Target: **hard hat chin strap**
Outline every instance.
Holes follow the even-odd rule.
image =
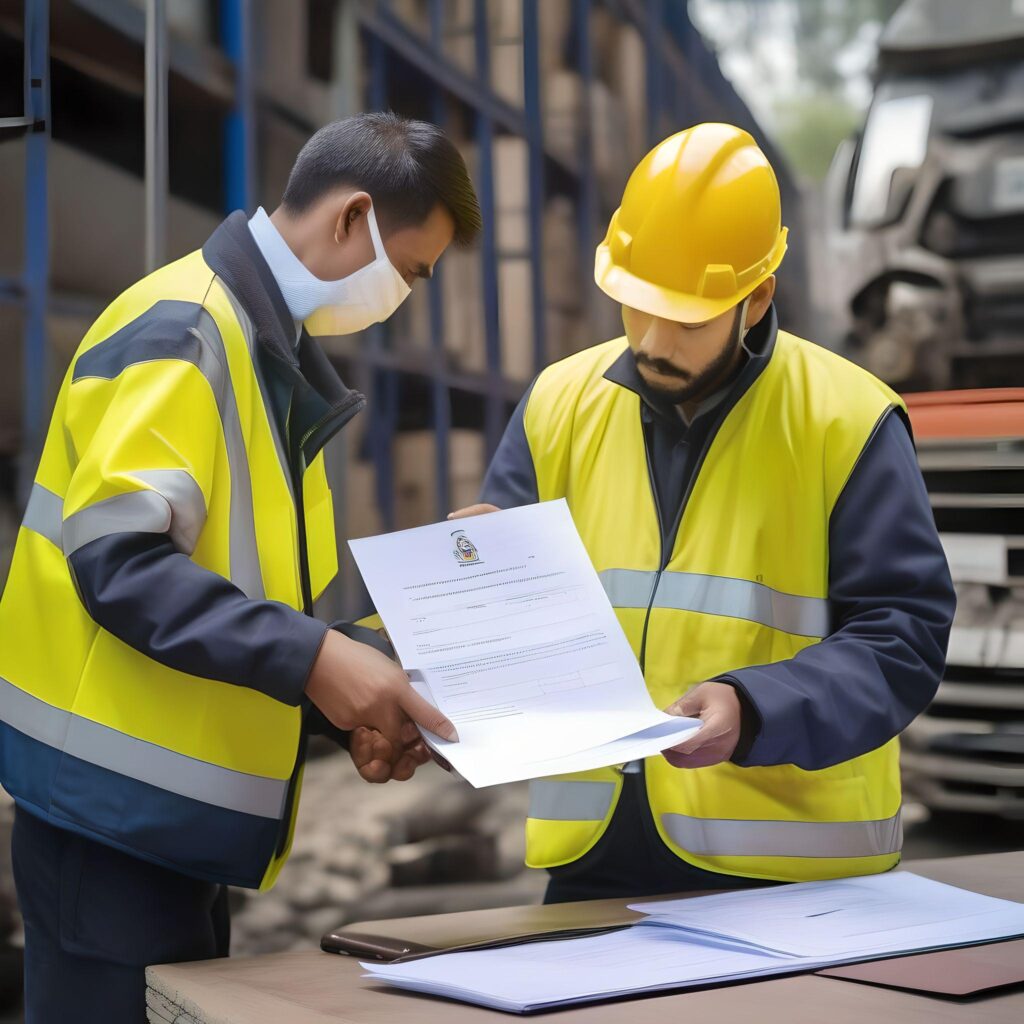
[[[737,335],[739,339],[739,343],[748,356],[753,356],[754,354],[745,344],[745,339],[750,330],[746,326],[746,320],[747,312],[751,296],[747,296],[743,301],[740,307],[739,316],[737,320]]]

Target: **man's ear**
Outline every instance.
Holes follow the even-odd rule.
[[[365,217],[371,205],[370,196],[365,192],[359,191],[353,193],[346,199],[337,216],[335,228],[335,241],[340,244],[342,240],[350,235],[355,225],[360,219]]]
[[[748,330],[760,322],[768,311],[776,290],[776,280],[775,275],[771,275],[754,290],[750,297],[745,324]]]

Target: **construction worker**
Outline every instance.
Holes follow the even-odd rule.
[[[470,242],[480,229],[479,209],[463,160],[440,129],[386,114],[368,114],[330,124],[311,137],[294,164],[281,205],[272,215],[232,213],[199,250],[151,274],[116,298],[81,342],[61,387],[0,607],[0,780],[17,802],[12,855],[24,922],[27,1021],[133,1021],[145,1019],[144,965],[228,954],[227,885],[268,888],[288,856],[309,732],[351,733],[351,757],[366,780],[406,779],[427,757],[414,724],[455,737],[451,724],[413,691],[372,630],[332,629],[313,615],[313,603],[338,569],[332,500],[325,473],[325,446],[365,403],[345,386],[310,333],[351,333],[388,318],[450,244]]]
[[[544,369],[516,410],[486,476],[480,505],[453,514],[457,516],[563,497],[641,665],[656,705],[704,721],[699,732],[660,758],[533,783],[527,832],[528,864],[550,870],[550,902],[826,878],[886,871],[899,861],[902,836],[897,734],[929,703],[940,680],[955,598],[916,459],[903,403],[887,386],[839,356],[779,329],[772,300],[786,244],[776,177],[749,134],[726,124],[702,124],[670,137],[651,151],[633,172],[596,257],[596,281],[621,307],[626,336],[588,349]]]

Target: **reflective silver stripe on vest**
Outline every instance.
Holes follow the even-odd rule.
[[[237,298],[222,279],[217,280],[226,295],[238,320],[250,354],[254,372],[260,391],[282,472],[290,492],[294,495],[294,488],[290,466],[285,443],[280,431],[276,416],[273,411],[273,405],[268,385],[258,356],[255,331],[250,317]]]
[[[903,840],[901,813],[882,820],[835,822],[818,822],[762,820],[706,819],[671,813],[661,815],[665,831],[675,843],[688,852],[706,856],[794,857],[809,858],[853,858],[878,856],[899,853]]]
[[[680,572],[664,571],[658,581],[658,572],[609,568],[599,574],[613,607],[646,608],[650,602],[652,589],[657,585],[653,603],[654,608],[683,610],[744,619],[792,634],[820,638],[828,637],[830,630],[829,602],[825,599],[798,596],[775,590],[763,584],[737,578]]]
[[[251,476],[224,344],[214,319],[204,308],[199,315],[199,327],[191,329],[191,333],[203,343],[203,351],[209,355],[200,367],[209,379],[215,394],[223,428],[231,482],[230,505],[230,555],[231,581],[251,599],[265,598],[256,538]]]
[[[63,501],[61,497],[40,484],[36,483],[32,487],[22,523],[24,527],[44,537],[60,548],[62,543],[62,519]]]
[[[650,603],[652,592],[657,580],[658,573],[653,571],[622,569],[605,569],[598,574],[612,607],[646,609]]]
[[[206,519],[207,512],[205,500],[202,490],[191,474],[183,470],[147,470],[131,474],[150,486],[167,500],[171,511],[171,520],[168,532],[177,549],[190,556],[195,548]]]
[[[84,508],[70,516],[63,524],[63,547],[65,555],[69,556],[91,541],[114,534],[127,532],[168,533],[178,550],[188,554],[193,553],[206,517],[205,499],[199,486],[191,475],[183,470],[153,470],[131,473],[154,489],[119,494]]]
[[[231,581],[251,599],[265,598],[256,538],[251,475],[223,338],[212,316],[204,307],[196,311],[197,325],[188,331],[199,343],[198,353],[189,353],[188,357],[208,381],[215,398],[222,426],[230,478],[229,513],[229,557]],[[147,532],[168,532],[180,549],[192,553],[198,534],[197,522],[198,507],[194,493],[185,499],[187,504],[177,525],[172,514],[163,529],[152,528],[158,517],[151,497],[123,503],[115,510],[105,509],[92,518],[84,515],[101,504],[80,511],[84,524],[64,533],[67,554],[88,541],[84,537],[94,538],[115,532],[104,525],[104,517],[109,513],[126,516],[124,529],[138,529]],[[148,351],[145,344],[121,348],[104,356],[105,340],[83,354],[76,366],[75,380],[81,379],[77,371],[84,359],[90,358],[89,366],[82,368],[82,377],[94,376],[111,380],[130,366],[162,358],[182,358],[176,349]],[[168,470],[149,470],[134,474],[149,482]],[[130,526],[135,516],[142,526]],[[169,504],[175,508],[171,495],[167,495]],[[153,484],[163,494],[165,488]]]
[[[276,820],[282,817],[289,782],[247,774],[205,762],[137,738],[55,707],[18,688],[6,680],[0,678],[0,718],[13,728],[39,742],[97,766],[179,795],[231,810]]]
[[[63,525],[63,547],[65,555],[69,556],[83,546],[97,539],[114,534],[129,532],[164,533],[169,529],[171,521],[171,509],[166,499],[154,491],[144,490],[116,495],[87,507],[69,517]]]
[[[569,781],[535,780],[530,783],[528,816],[533,819],[563,821],[601,821],[606,817],[614,799],[616,788],[615,783],[599,781]]]

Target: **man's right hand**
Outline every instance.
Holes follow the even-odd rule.
[[[452,520],[480,515],[500,511],[498,507],[491,504],[481,503],[460,509],[449,514],[447,519]]]
[[[403,726],[410,720],[430,732],[450,741],[459,740],[455,728],[443,714],[415,692],[402,668],[374,648],[351,639],[334,630],[328,630],[308,678],[305,690],[307,695],[333,725],[348,732],[362,725],[376,729],[398,750],[404,749]]]
[[[349,738],[349,755],[363,781],[373,783],[400,782],[410,780],[417,769],[431,759],[431,754],[416,728],[410,721],[403,728],[404,749],[398,751],[376,730],[361,726],[351,732]]]

